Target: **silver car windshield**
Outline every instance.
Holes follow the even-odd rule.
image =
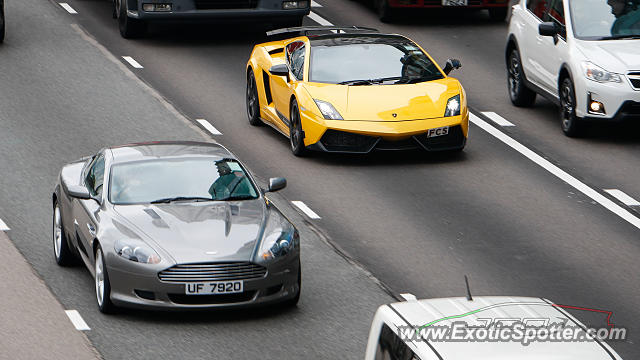
[[[587,40],[606,40],[611,39],[640,38],[640,0],[575,0],[570,2],[570,7],[574,34],[577,38]]]
[[[165,159],[117,164],[112,166],[110,177],[109,199],[111,203],[119,205],[149,203],[157,203],[177,201],[224,201],[254,199],[258,197],[258,193],[239,162],[233,159],[214,159],[210,158],[182,159]]]

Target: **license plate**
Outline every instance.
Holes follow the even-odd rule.
[[[442,0],[442,5],[445,6],[467,6],[468,4],[468,0]]]
[[[449,131],[449,126],[446,126],[444,127],[429,129],[427,135],[428,138],[436,137],[441,136],[448,135]]]
[[[219,282],[191,283],[185,284],[185,293],[188,295],[201,295],[224,294],[228,294],[239,293],[243,292],[243,281],[221,281]]]

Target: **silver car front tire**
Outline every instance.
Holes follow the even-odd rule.
[[[106,266],[104,260],[104,256],[101,248],[98,246],[95,256],[95,284],[96,298],[99,309],[102,313],[113,313],[115,309],[110,297],[111,293],[111,289]]]

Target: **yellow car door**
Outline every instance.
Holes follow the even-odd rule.
[[[285,46],[285,53],[286,63],[290,71],[289,77],[275,76],[272,77],[272,90],[274,97],[274,104],[277,112],[284,125],[288,128],[289,126],[291,97],[293,94],[294,85],[298,82],[303,80],[304,68],[304,63],[306,55],[306,44],[302,41],[293,41]]]

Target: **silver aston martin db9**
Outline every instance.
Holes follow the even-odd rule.
[[[285,188],[286,180],[282,178],[271,178],[267,189],[260,189],[242,164],[227,150],[219,144],[191,142],[153,142],[106,148],[94,156],[74,162],[63,167],[53,194],[53,240],[55,259],[59,265],[70,265],[80,258],[94,276],[97,303],[102,312],[111,312],[116,306],[179,309],[230,307],[277,303],[296,305],[300,296],[301,278],[299,233],[293,225],[263,194]]]

